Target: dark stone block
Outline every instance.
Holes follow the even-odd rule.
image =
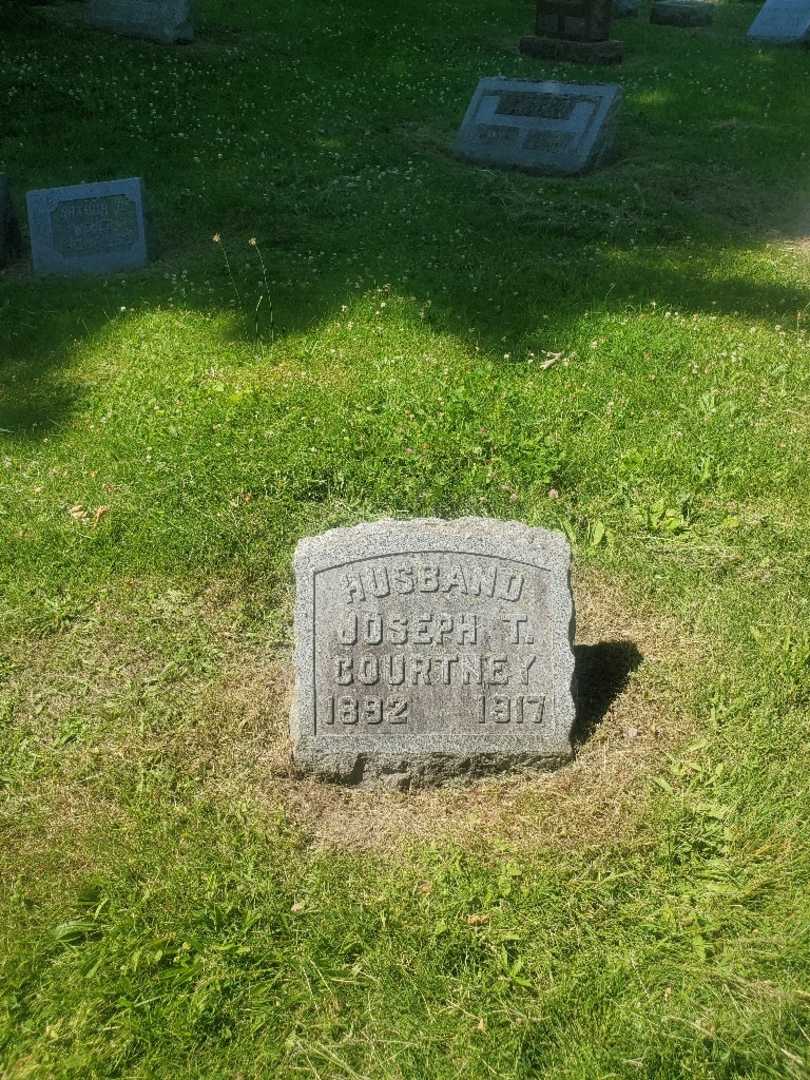
[[[0,266],[4,266],[13,259],[19,257],[22,253],[22,239],[18,220],[10,196],[10,185],[7,177],[0,175]]]
[[[520,39],[520,51],[525,54],[555,61],[564,61],[594,65],[600,64],[617,64],[623,61],[624,46],[622,41],[612,40],[593,42],[571,41],[533,35],[526,35]]]
[[[652,7],[650,18],[650,23],[683,27],[694,27],[710,25],[712,23],[715,5],[701,0],[657,0]]]
[[[606,41],[609,37],[612,14],[612,0],[538,0],[536,12],[536,34],[542,38],[557,38],[562,40],[587,42]]]

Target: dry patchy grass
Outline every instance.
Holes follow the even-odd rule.
[[[553,774],[516,774],[410,794],[347,788],[295,777],[286,725],[293,682],[288,642],[270,645],[240,622],[241,599],[220,584],[195,597],[180,592],[131,587],[125,601],[104,600],[77,625],[56,636],[49,650],[29,645],[13,658],[11,687],[15,720],[43,775],[17,792],[7,809],[8,819],[28,822],[14,843],[45,860],[59,858],[85,870],[93,830],[126,829],[126,811],[118,803],[119,786],[140,773],[152,784],[193,781],[199,797],[223,804],[248,803],[261,816],[283,814],[315,849],[391,851],[419,844],[448,842],[476,846],[505,843],[523,849],[611,844],[632,834],[643,819],[645,781],[664,756],[692,731],[691,720],[682,703],[695,669],[695,642],[680,626],[651,609],[629,608],[625,592],[590,572],[577,576],[577,660],[582,696],[575,761]]]

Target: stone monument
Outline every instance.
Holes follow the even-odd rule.
[[[89,25],[123,35],[148,39],[164,44],[186,43],[194,39],[189,0],[89,0],[86,17]]]
[[[810,0],[766,0],[763,6],[748,30],[748,38],[754,41],[779,44],[810,44]]]
[[[402,791],[458,776],[472,777],[515,767],[554,768],[569,759],[575,711],[573,638],[574,616],[570,580],[571,551],[564,535],[511,522],[472,518],[453,521],[422,519],[406,521],[384,520],[302,539],[295,553],[296,692],[290,719],[294,759],[301,771],[345,783],[379,783]]]
[[[640,10],[640,0],[613,0],[612,8],[613,18],[638,17]]]
[[[142,183],[138,177],[127,179],[31,191],[26,196],[32,251],[33,268],[36,273],[76,274],[81,273],[108,273],[142,267],[147,260]]]
[[[653,0],[650,16],[650,23],[683,27],[694,27],[710,25],[713,20],[715,4],[704,0]]]
[[[18,221],[10,195],[10,185],[7,177],[0,174],[0,268],[15,258],[22,254],[22,240]]]
[[[543,174],[573,175],[585,172],[604,162],[610,155],[614,145],[616,121],[622,98],[622,88],[616,84],[579,85],[553,81],[539,82],[485,77],[479,82],[456,138],[453,151],[463,159],[479,163]]]
[[[523,53],[557,61],[570,61],[591,64],[604,64],[621,63],[623,56],[623,42],[609,39],[614,0],[536,0],[536,34],[521,37],[520,48]]]

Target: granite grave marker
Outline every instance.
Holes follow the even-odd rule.
[[[193,29],[191,19],[190,0],[89,0],[86,17],[88,23],[94,27],[127,36],[149,39],[164,44],[170,44],[190,42],[193,38]]]
[[[767,0],[747,31],[750,40],[779,44],[810,44],[810,0]]]
[[[623,57],[623,42],[609,39],[614,0],[537,0],[536,7],[535,33],[521,38],[520,47],[522,52],[551,60],[579,62],[590,64],[619,63]]]
[[[403,790],[458,775],[475,776],[512,767],[554,768],[571,757],[571,731],[575,716],[573,638],[574,616],[570,582],[571,551],[564,535],[511,522],[472,518],[450,521],[432,519],[384,520],[302,539],[296,551],[296,693],[290,720],[295,762],[304,771],[341,782],[377,782]]]
[[[455,141],[454,150],[458,156],[474,162],[544,174],[572,175],[586,172],[604,161],[611,153],[614,141],[616,119],[622,97],[621,87],[616,84],[579,85],[552,81],[538,82],[484,77],[478,84]]]
[[[34,272],[39,273],[73,274],[82,273],[106,273],[142,267],[147,261],[142,183],[139,177],[66,187],[35,190],[26,195]]]

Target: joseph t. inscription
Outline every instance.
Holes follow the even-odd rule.
[[[455,773],[475,774],[516,764],[556,764],[570,754],[569,734],[573,718],[572,608],[568,581],[570,554],[564,537],[512,523],[480,519],[458,521],[379,522],[303,540],[296,554],[298,597],[296,616],[298,688],[292,723],[296,759],[305,769],[344,780],[388,779],[399,786],[430,782]]]

